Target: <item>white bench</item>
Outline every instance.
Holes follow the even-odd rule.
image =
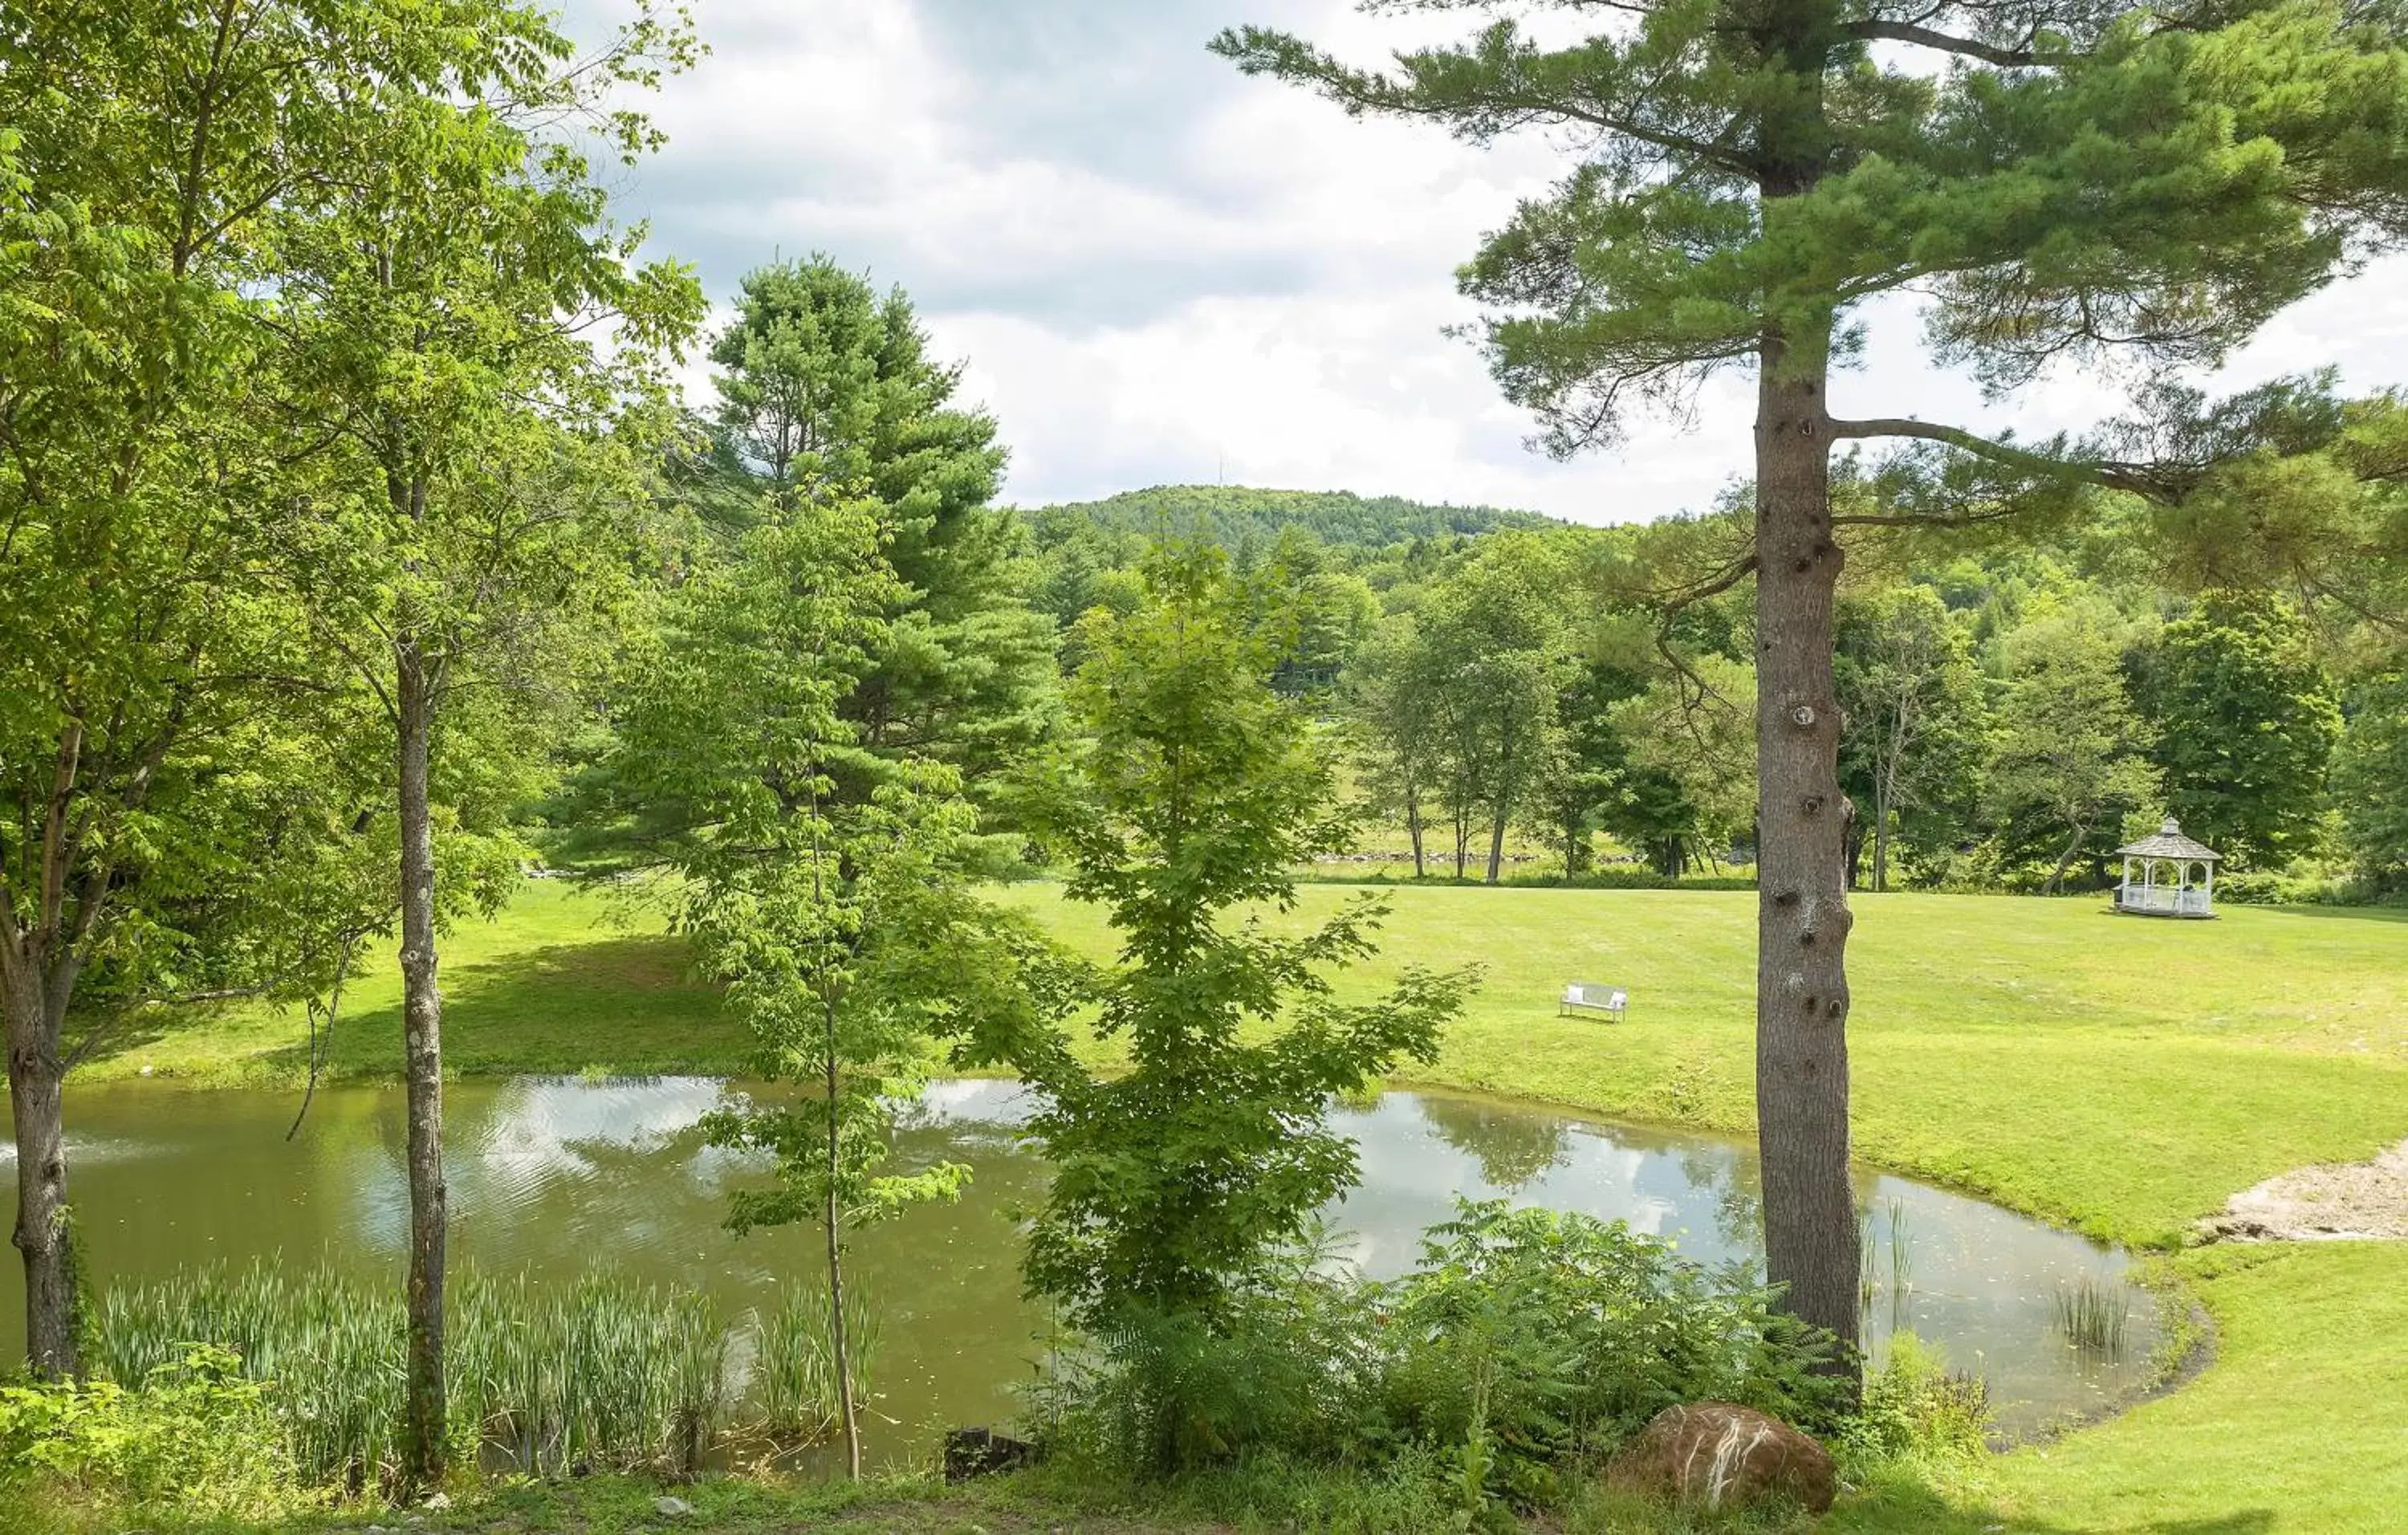
[[[1622,1021],[1627,1005],[1627,995],[1624,988],[1596,983],[1573,983],[1566,985],[1559,1003],[1559,1016],[1572,1016],[1586,1013],[1602,1013],[1614,1022]]]

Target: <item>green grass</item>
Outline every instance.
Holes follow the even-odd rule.
[[[465,919],[441,939],[440,951],[446,1069],[457,1074],[740,1072],[747,1042],[712,989],[695,979],[682,940],[666,935],[661,915],[621,899],[551,881],[528,882],[498,919]],[[289,1086],[308,1071],[307,1029],[300,1012],[238,1001],[149,1011],[128,1024],[79,1076],[96,1079],[151,1073],[194,1086]],[[332,1080],[397,1080],[401,1068],[401,980],[390,943],[364,954],[361,971],[344,993],[329,1060]]]
[[[2216,1362],[2197,1380],[2102,1425],[1985,1463],[1956,1486],[1903,1481],[1842,1508],[1825,1528],[1837,1535],[2258,1535],[2263,1532],[2334,1535],[2398,1531],[2408,1524],[2408,1429],[2399,1409],[2408,1399],[2408,1243],[2332,1242],[2211,1248],[2176,1260],[2214,1315],[2219,1335]]]
[[[2058,900],[1887,894],[1856,897],[1851,1036],[1856,1149],[1866,1162],[1935,1179],[2115,1241],[2167,1246],[2233,1191],[2300,1164],[2362,1158],[2408,1135],[2408,912],[2235,908],[2213,925],[2110,917],[2099,897]],[[2123,1531],[2185,1535],[2398,1529],[2408,1489],[2408,1243],[2219,1249],[2183,1255],[2173,1265],[2217,1323],[2217,1362],[2200,1379],[2111,1423],[1986,1464],[1957,1481],[1937,1474],[1875,1489],[1846,1506],[1830,1528],[1852,1530]],[[1605,1114],[1746,1133],[1752,1123],[1753,897],[1743,892],[1393,888],[1386,956],[1340,989],[1365,996],[1400,964],[1484,964],[1486,982],[1426,1080],[1590,1109]],[[611,925],[600,897],[537,883],[497,923],[466,923],[445,946],[447,1056],[459,1071],[740,1069],[742,1039],[655,925]],[[298,1019],[237,1004],[152,1022],[89,1070],[99,1076],[153,1070],[204,1083],[291,1082],[303,1066]],[[389,1076],[398,1068],[398,986],[387,955],[350,998],[333,1058],[341,1078]],[[1096,914],[1034,884],[1010,892],[1068,941],[1099,954],[1110,943]],[[1555,992],[1570,979],[1628,985],[1630,1016],[1623,1026],[1555,1018]],[[1351,891],[1311,884],[1290,924],[1327,911]]]
[[[1866,1162],[1933,1178],[2112,1240],[2165,1246],[2233,1191],[2305,1162],[2362,1159],[2408,1134],[2408,913],[2240,908],[2213,925],[2110,916],[2098,897],[2070,899],[1860,895],[1850,953],[1855,1143]],[[1341,995],[1367,996],[1401,964],[1484,964],[1486,980],[1426,1079],[1631,1118],[1753,1132],[1754,896],[1740,892],[1404,888],[1384,893],[1394,905],[1383,960],[1340,983]],[[1555,997],[1570,980],[1618,983],[1631,991],[1626,1024],[1555,1018]],[[1066,906],[1042,885],[1013,892],[1081,949],[1102,954],[1110,938],[1094,910]],[[1292,925],[1352,896],[1342,887],[1307,886]]]

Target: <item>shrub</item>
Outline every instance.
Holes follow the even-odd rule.
[[[1490,1202],[1462,1202],[1456,1221],[1432,1228],[1417,1270],[1386,1289],[1384,1298],[1398,1343],[1383,1377],[1383,1406],[1389,1419],[1425,1443],[1467,1442],[1483,1431],[1496,1440],[1494,1482],[1518,1503],[1550,1500],[1556,1468],[1609,1452],[1666,1407],[1704,1399],[1739,1402],[1796,1422],[1830,1422],[1837,1388],[1813,1370],[1827,1350],[1772,1305],[1773,1294],[1740,1273],[1713,1274],[1682,1258],[1666,1243],[1593,1217]]]
[[[221,1349],[195,1348],[154,1370],[136,1387],[107,1381],[0,1386],[0,1494],[13,1500],[26,1496],[26,1484],[48,1475],[90,1495],[138,1509],[172,1505],[180,1513],[212,1518],[261,1519],[305,1507],[267,1385],[242,1377],[237,1359]]]
[[[1456,1219],[1430,1231],[1414,1272],[1380,1284],[1352,1276],[1319,1242],[1291,1251],[1276,1270],[1233,1292],[1216,1314],[1142,1313],[1124,1319],[1047,1389],[1040,1415],[1055,1450],[1125,1477],[1228,1475],[1254,1461],[1354,1470],[1393,1487],[1443,1484],[1468,1521],[1497,1505],[1546,1506],[1561,1499],[1565,1472],[1598,1460],[1666,1405],[1708,1399],[1738,1401],[1817,1428],[1832,1426],[1839,1386],[1815,1372],[1826,1344],[1774,1310],[1772,1293],[1744,1273],[1705,1271],[1660,1241],[1584,1215],[1508,1208],[1503,1202],[1460,1203]]]
[[[1108,1329],[1073,1349],[1039,1393],[1040,1415],[1057,1446],[1122,1476],[1184,1472],[1261,1452],[1292,1452],[1325,1460],[1354,1460],[1380,1364],[1375,1286],[1361,1284],[1332,1260],[1326,1228],[1317,1228],[1302,1242],[1278,1252],[1258,1277],[1232,1288],[1216,1316],[1130,1305],[1114,1311]]]
[[[1949,1373],[1914,1333],[1894,1333],[1884,1368],[1867,1378],[1859,1409],[1841,1427],[1842,1449],[1857,1459],[1975,1460],[1984,1456],[1992,1427],[1986,1385],[1978,1376]]]

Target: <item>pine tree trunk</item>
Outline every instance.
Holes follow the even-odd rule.
[[[837,1181],[840,1166],[838,1041],[834,1008],[824,1005],[826,1026],[825,1087],[827,1118],[824,1221],[829,1284],[830,1333],[849,1479],[858,1482],[861,1475],[862,1454],[848,1331],[845,1319],[840,1235],[841,1210]]]
[[[441,1154],[442,1088],[429,770],[436,682],[416,640],[406,634],[396,643],[395,698],[401,856],[400,867],[407,1105],[407,1168],[411,1216],[407,1291],[408,1353],[403,1454],[405,1477],[412,1488],[430,1487],[442,1478],[447,1434],[443,1371],[446,1255],[446,1194]]]
[[[1841,719],[1834,677],[1834,590],[1843,559],[1830,530],[1826,347],[1785,349],[1768,337],[1761,361],[1756,443],[1757,476],[1759,946],[1757,987],[1757,1101],[1768,1271],[1794,1314],[1836,1335],[1846,1348],[1834,1368],[1853,1373],[1858,1329],[1858,1233],[1849,1177],[1848,1070],[1845,1028],[1850,1000],[1842,956],[1853,918],[1846,904],[1848,804],[1840,789],[1837,767]]]
[[[52,987],[33,944],[12,944],[15,953],[1,976],[0,1011],[4,1011],[15,1143],[18,1201],[12,1241],[21,1253],[25,1277],[26,1364],[38,1379],[65,1379],[79,1373],[70,1227],[67,1214],[60,1039],[66,986]]]

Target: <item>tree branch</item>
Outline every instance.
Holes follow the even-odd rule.
[[[1834,439],[1904,438],[1938,442],[1987,460],[2046,477],[2082,481],[2134,494],[2163,504],[2175,498],[2182,486],[2166,466],[2119,462],[2070,460],[2016,447],[1952,426],[1905,418],[1877,418],[1861,420],[1830,420],[1827,428]]]
[[[2065,63],[2075,55],[2063,52],[2042,53],[2029,49],[2002,48],[1909,22],[1870,18],[1851,23],[1842,29],[1849,36],[1865,40],[1892,40],[1955,55],[1972,58],[2004,68],[2028,68]]]

